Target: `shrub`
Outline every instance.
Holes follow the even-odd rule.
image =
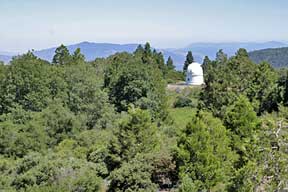
[[[176,108],[187,107],[191,107],[192,105],[192,101],[191,99],[184,96],[179,96],[175,99],[177,100],[174,102],[174,107]]]

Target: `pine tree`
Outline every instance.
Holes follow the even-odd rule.
[[[286,73],[284,77],[284,84],[283,82],[284,86],[282,87],[284,87],[283,100],[284,107],[285,105],[287,108],[288,104],[288,70],[286,70]]]
[[[183,70],[183,72],[186,72],[189,64],[193,63],[194,62],[194,58],[192,52],[193,51],[188,51],[187,56],[186,54],[186,59],[184,63]]]
[[[169,71],[170,70],[174,70],[175,68],[174,63],[173,65],[173,61],[171,57],[172,56],[169,56],[167,61],[166,65]]]
[[[248,58],[249,56],[247,50],[243,48],[241,48],[237,51],[236,56],[237,57],[241,57],[244,58],[242,57]]]
[[[147,56],[151,56],[152,53],[150,43],[148,42],[147,41],[144,47],[144,52]]]
[[[146,64],[146,63],[150,63],[152,54],[152,52],[150,44],[147,42],[144,47],[144,50],[142,58],[142,62]]]
[[[134,52],[134,54],[138,55],[138,54],[142,55],[144,53],[144,49],[142,45],[140,44],[139,44]]]
[[[85,57],[81,52],[80,48],[77,48],[74,52],[72,56],[72,59],[74,63],[80,63],[83,62],[81,63],[85,62]]]
[[[156,53],[155,55],[156,59],[155,57],[156,63],[157,64],[159,69],[161,70],[164,75],[166,71],[166,67],[164,58],[162,53],[161,52],[157,53],[157,52],[155,49]]]
[[[132,160],[138,156],[142,154],[147,154],[153,151],[158,144],[157,133],[157,128],[152,124],[150,116],[148,112],[140,109],[133,109],[133,108],[128,111],[129,115],[121,121],[119,127],[114,134],[115,136],[112,138],[108,148],[109,153],[107,161],[107,165],[110,171],[120,167],[125,161],[126,163]]]
[[[184,189],[195,189],[192,191],[218,191],[219,187],[223,190],[228,186],[230,178],[232,175],[232,166],[237,157],[230,147],[230,140],[227,132],[220,119],[214,118],[211,113],[204,112],[200,111],[184,129],[177,142],[177,155],[176,160],[180,178],[183,181],[184,185],[180,187],[182,191],[187,191]],[[187,180],[190,182],[189,186],[187,186]]]
[[[227,60],[228,59],[227,54],[224,53],[222,49],[220,49],[216,54],[216,62],[223,63],[225,63]]]
[[[255,148],[257,137],[257,132],[260,126],[260,121],[258,120],[256,112],[254,110],[252,105],[246,97],[241,95],[232,105],[227,108],[224,118],[224,124],[231,132],[231,137],[233,145],[232,148],[240,155],[240,159],[237,166],[239,168],[245,165],[249,161],[254,158],[256,152],[254,146]]]
[[[204,60],[203,61],[202,67],[203,69],[203,73],[205,74],[209,65],[210,63],[211,65],[211,61],[208,56],[205,56]]]
[[[55,50],[55,54],[53,58],[52,63],[56,65],[63,65],[68,64],[71,60],[71,56],[68,49],[67,48],[67,47],[62,44]]]

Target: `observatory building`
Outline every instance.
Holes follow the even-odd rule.
[[[187,69],[186,80],[186,84],[189,85],[200,85],[204,84],[203,71],[201,64],[194,62],[190,64]]]

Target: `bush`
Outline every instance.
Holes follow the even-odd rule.
[[[151,180],[153,167],[146,162],[143,162],[136,159],[132,160],[133,161],[123,163],[122,167],[113,171],[110,176],[111,182],[110,186],[109,187],[109,192],[121,192],[119,191],[128,192],[133,192],[131,191],[138,192],[152,192],[156,191],[157,187],[158,186],[151,181]]]
[[[176,108],[187,107],[191,107],[192,105],[192,101],[191,99],[184,96],[179,96],[175,99],[177,100],[174,102],[174,107]]]

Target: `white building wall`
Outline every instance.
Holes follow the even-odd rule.
[[[204,84],[203,71],[201,64],[197,63],[193,63],[189,65],[187,69],[186,80],[186,84],[189,85],[200,85]]]
[[[200,85],[204,84],[204,81],[203,76],[197,75],[199,76],[195,75],[196,76],[189,75],[191,76],[187,76],[186,79],[186,84],[191,85]]]

